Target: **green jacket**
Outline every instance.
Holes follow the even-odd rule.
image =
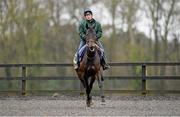
[[[92,21],[82,20],[79,26],[79,35],[81,39],[85,40],[86,32],[87,31],[86,24],[89,26],[95,24],[95,30],[97,39],[100,39],[102,35],[102,31],[101,24],[95,20],[94,19],[90,20]]]

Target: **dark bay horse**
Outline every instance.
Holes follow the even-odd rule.
[[[84,56],[80,63],[78,70],[76,71],[78,76],[78,77],[82,83],[86,91],[87,98],[86,103],[89,108],[92,103],[92,96],[90,95],[93,85],[93,84],[96,79],[98,80],[98,84],[100,89],[100,93],[102,101],[103,102],[105,102],[102,87],[103,89],[102,78],[102,68],[100,62],[100,58],[99,51],[100,53],[100,48],[97,43],[96,34],[94,28],[94,24],[93,26],[87,27],[86,38],[86,46]]]

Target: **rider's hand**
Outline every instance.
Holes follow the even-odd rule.
[[[86,40],[86,35],[83,35],[82,38],[85,42]]]

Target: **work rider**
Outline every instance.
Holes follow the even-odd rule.
[[[95,30],[98,43],[98,44],[100,47],[100,48],[104,50],[102,45],[99,40],[100,40],[100,39],[102,35],[102,33],[101,24],[98,22],[93,18],[93,14],[91,10],[89,9],[85,9],[84,12],[84,18],[81,22],[79,26],[79,34],[81,41],[80,39],[80,44],[78,49],[75,55],[74,59],[73,63],[74,61],[74,69],[77,70],[78,68],[78,53],[81,48],[86,44],[86,30],[87,32],[86,24],[88,27],[94,25],[95,23]],[[105,70],[109,68],[109,66],[105,61],[105,55],[103,51],[103,57],[102,55],[101,63],[103,70]]]

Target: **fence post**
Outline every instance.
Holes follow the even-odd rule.
[[[144,64],[142,64],[142,95],[146,95],[147,91],[146,93],[146,65]]]
[[[26,75],[26,68],[23,64],[22,69],[22,77],[21,90],[21,94],[24,95],[26,94],[26,79],[25,81]]]

